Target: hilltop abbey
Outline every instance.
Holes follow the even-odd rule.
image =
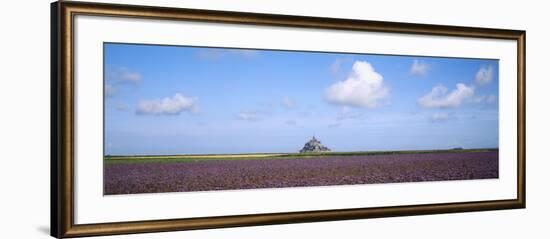
[[[315,136],[313,136],[311,140],[307,142],[304,146],[299,152],[302,153],[307,153],[326,152],[330,152],[331,150],[323,145],[322,145],[320,141],[315,138]]]

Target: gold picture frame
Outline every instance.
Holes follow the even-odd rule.
[[[58,238],[120,234],[232,227],[339,220],[417,215],[525,208],[526,191],[525,186],[525,109],[526,105],[525,86],[526,67],[525,63],[526,31],[404,23],[294,16],[220,11],[156,7],[61,1],[51,4],[51,81],[52,85],[51,104],[52,108],[51,133],[51,235]],[[252,24],[260,26],[280,26],[302,28],[313,28],[411,34],[512,40],[517,42],[517,195],[516,199],[469,202],[396,206],[367,208],[350,208],[329,210],[221,216],[200,218],[169,218],[162,220],[136,221],[90,224],[74,224],[74,217],[74,143],[74,84],[73,73],[74,19],[75,15],[85,15],[147,19],[208,22],[242,24]]]

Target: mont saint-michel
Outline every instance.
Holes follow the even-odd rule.
[[[322,143],[313,136],[311,140],[309,140],[299,152],[302,153],[307,153],[326,152],[330,152],[331,150],[323,145],[322,144]]]

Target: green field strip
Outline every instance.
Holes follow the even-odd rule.
[[[486,152],[493,152],[499,150],[496,148],[485,148],[481,149],[461,149],[439,150],[414,150],[392,151],[374,151],[352,152],[334,152],[312,153],[292,153],[254,154],[239,154],[213,155],[215,154],[207,155],[157,155],[151,156],[143,155],[123,156],[109,155],[104,157],[104,161],[106,164],[127,163],[151,163],[188,162],[209,161],[232,160],[259,160],[274,159],[297,158],[315,158],[333,156],[355,156],[382,155],[405,154],[423,154],[446,153]]]

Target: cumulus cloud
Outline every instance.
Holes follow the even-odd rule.
[[[410,74],[415,75],[426,75],[429,67],[428,64],[422,61],[414,59],[413,64],[412,63],[410,70]]]
[[[441,85],[435,86],[431,91],[431,92],[425,95],[418,100],[418,104],[422,107],[429,108],[446,108],[457,107],[461,105],[464,101],[474,95],[474,86],[469,87],[462,83],[458,83],[453,91],[449,93],[447,88]]]
[[[257,113],[253,111],[241,111],[236,115],[237,119],[245,121],[255,121],[259,120],[259,118],[258,113]]]
[[[180,93],[176,93],[173,97],[166,97],[161,99],[149,100],[141,100],[138,104],[136,111],[137,114],[144,115],[179,115],[180,113],[185,111],[196,112],[198,111],[198,99],[193,97],[188,97]]]
[[[486,66],[482,67],[481,67],[476,74],[475,78],[475,82],[479,85],[484,85],[488,84],[492,81],[493,77],[493,68],[492,66],[484,67]]]
[[[445,112],[435,112],[431,117],[431,121],[434,122],[447,122],[445,121],[449,120],[449,113]]]
[[[128,69],[123,68],[121,71],[120,75],[120,79],[123,81],[128,81],[134,83],[136,83],[140,81],[141,79],[141,74],[127,70]]]
[[[296,103],[290,99],[291,98],[284,96],[281,102],[281,104],[282,106],[288,109],[291,109],[296,108]]]
[[[125,67],[119,67],[109,71],[107,78],[111,81],[123,83],[124,82],[134,83],[138,83],[141,79],[142,77],[140,73],[135,71],[132,71]]]
[[[337,82],[327,88],[325,92],[325,100],[331,103],[345,106],[349,106],[365,108],[374,108],[380,106],[380,101],[386,99],[389,95],[389,88],[384,83],[382,75],[381,75],[375,71],[371,64],[365,61],[357,61],[353,63],[352,71],[346,80]]]
[[[115,67],[109,66],[109,70],[106,70],[105,83],[104,89],[105,97],[113,97],[119,93],[120,91],[124,91],[126,83],[137,84],[141,79],[141,74],[137,72],[131,71],[124,67]]]

